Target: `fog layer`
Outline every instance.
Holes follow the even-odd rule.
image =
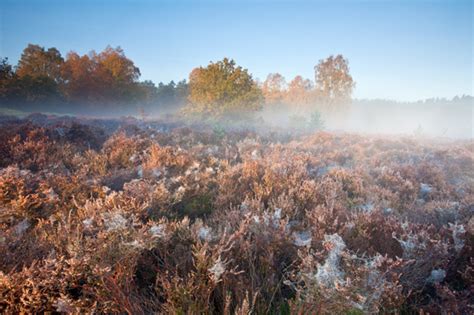
[[[321,111],[322,118],[325,130],[375,134],[410,135],[464,139],[473,137],[474,106],[472,97],[464,97],[459,99],[448,101],[444,100],[440,101],[432,100],[410,103],[400,103],[382,100],[376,101],[355,100],[341,112],[335,113]],[[261,115],[264,121],[276,126],[291,128],[298,128],[311,119],[311,111],[297,112],[282,108],[277,109],[265,108]]]

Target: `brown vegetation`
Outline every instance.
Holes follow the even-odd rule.
[[[332,314],[439,312],[462,314],[472,313],[473,267],[473,151],[471,142],[441,143],[404,138],[372,138],[346,134],[319,133],[294,137],[280,133],[247,131],[217,131],[204,127],[186,127],[179,123],[151,123],[65,119],[43,119],[33,116],[28,120],[3,121],[0,132],[0,271],[0,313],[125,313],[136,314],[156,312],[197,314],[210,313],[235,314],[259,313]]]

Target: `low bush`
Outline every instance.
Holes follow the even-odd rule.
[[[43,120],[35,122],[22,120],[6,121],[0,127],[0,227],[0,313],[58,313],[285,314],[443,313],[472,314],[474,222],[473,152],[471,143],[460,141],[441,142],[431,139],[374,137],[324,132],[288,134],[270,131],[236,130],[155,122],[144,125],[139,122],[77,120],[73,122]]]

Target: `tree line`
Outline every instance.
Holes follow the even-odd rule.
[[[109,47],[98,53],[93,51],[82,56],[75,52],[69,52],[64,58],[56,48],[46,49],[37,45],[29,44],[23,51],[17,65],[13,67],[5,57],[0,60],[0,101],[5,106],[31,110],[58,109],[65,106],[68,111],[76,109],[100,109],[107,110],[119,108],[126,108],[132,104],[145,107],[156,106],[163,108],[178,105],[183,105],[187,95],[187,81],[154,84],[150,81],[139,81],[140,71],[133,61],[126,57],[123,50],[119,47],[115,48]]]
[[[166,109],[179,109],[187,115],[209,117],[240,116],[245,113],[255,112],[265,107],[280,107],[285,106],[304,111],[326,108],[335,108],[349,101],[355,84],[349,72],[348,61],[342,55],[332,56],[320,61],[315,67],[315,77],[313,81],[297,76],[287,84],[283,75],[276,73],[270,74],[264,82],[258,82],[247,70],[236,64],[234,60],[226,58],[192,70],[187,81],[154,84],[152,81],[140,81],[140,70],[120,47],[114,48],[109,46],[99,53],[93,51],[83,56],[71,50],[64,58],[56,48],[45,48],[38,45],[29,44],[23,51],[16,66],[12,66],[6,57],[0,59],[0,101],[3,106],[13,107],[17,109],[38,110],[67,108],[67,111],[90,109],[106,111],[117,109],[139,109],[150,112]]]

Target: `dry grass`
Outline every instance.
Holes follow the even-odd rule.
[[[471,142],[437,142],[429,139],[367,137],[345,134],[320,133],[294,136],[264,131],[216,131],[206,127],[185,127],[177,123],[157,123],[151,128],[135,122],[43,119],[35,122],[25,120],[7,121],[0,126],[0,265],[0,313],[32,313],[55,312],[78,313],[269,314],[441,313],[472,314],[474,206],[474,152]]]

